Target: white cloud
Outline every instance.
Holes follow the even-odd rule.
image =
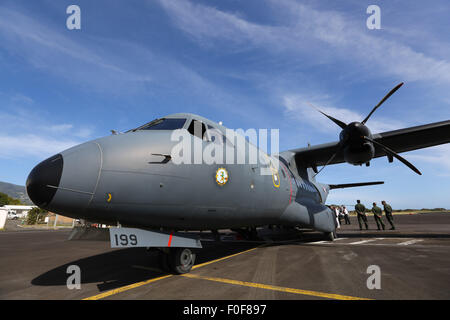
[[[240,17],[232,14],[217,10],[215,8],[192,3],[188,1],[168,1],[160,0],[159,2],[172,17],[175,24],[181,29],[193,37],[197,40],[201,41],[205,38],[212,38],[221,39],[233,42],[236,44],[243,44],[248,45],[250,43],[258,44],[263,44],[273,40],[277,37],[278,29],[248,22]],[[205,46],[208,43],[204,42]]]
[[[363,115],[351,110],[344,108],[333,107],[328,95],[301,95],[297,94],[295,95],[286,95],[282,97],[283,102],[283,106],[287,115],[292,118],[294,118],[298,121],[311,126],[320,131],[326,133],[333,133],[338,134],[341,129],[330,120],[308,104],[309,102],[323,112],[347,124],[354,121],[361,121],[368,115]],[[401,128],[405,127],[404,123],[395,120],[379,118],[374,115],[368,120],[367,125],[372,133],[377,133]]]
[[[73,127],[73,125],[71,124],[61,124],[57,125],[52,125],[48,127],[44,127],[43,129],[45,129],[51,132],[56,133],[61,133],[66,132],[72,129]]]
[[[335,11],[318,10],[303,4],[289,0],[270,0],[264,4],[270,3],[273,8],[273,14],[283,17],[284,24],[275,26],[255,23],[246,20],[239,14],[221,11],[215,8],[182,0],[166,1],[160,0],[160,4],[172,18],[175,25],[202,44],[207,44],[210,40],[225,41],[233,46],[222,46],[219,50],[237,50],[248,49],[255,46],[262,47],[269,51],[278,53],[283,52],[298,54],[313,54],[315,58],[326,55],[355,64],[368,76],[375,75],[387,75],[400,78],[405,81],[432,81],[436,83],[446,85],[450,84],[450,62],[446,60],[427,55],[419,50],[402,43],[384,38],[378,33],[369,33],[365,27],[361,27],[361,20],[355,21],[348,15]]]
[[[241,108],[232,108],[240,99],[224,90],[191,67],[173,59],[168,55],[155,53],[150,44],[134,42],[118,38],[95,37],[88,33],[83,37],[72,37],[63,32],[61,28],[54,28],[50,22],[36,19],[32,16],[28,16],[19,11],[0,6],[0,40],[4,49],[19,57],[35,68],[53,76],[63,79],[69,83],[74,83],[84,89],[91,91],[98,91],[102,93],[128,95],[142,93],[154,96],[156,91],[160,95],[166,94],[170,96],[188,96],[193,100],[207,100],[210,105],[222,109],[226,106],[230,111],[243,114]],[[86,136],[89,129],[87,128],[77,133],[81,137]]]
[[[41,158],[45,158],[62,151],[75,145],[80,143],[79,141],[64,139],[49,138],[35,135],[36,134],[24,134],[13,136],[2,134],[0,132],[0,158],[22,158],[30,156]]]
[[[418,151],[407,155],[409,159],[418,163],[423,162],[427,163],[432,164],[438,173],[436,174],[443,176],[450,176],[450,144],[443,145],[437,146],[429,148],[425,151]]]
[[[85,127],[81,127],[81,128],[76,127],[72,124],[60,124],[56,125],[52,125],[48,126],[42,125],[41,128],[42,130],[50,133],[51,134],[63,134],[81,138],[88,138],[92,136],[93,132],[93,130],[89,128]]]
[[[74,124],[66,123],[56,124],[50,121],[40,113],[38,114],[32,109],[23,108],[18,101],[12,101],[16,103],[9,106],[10,112],[0,112],[0,158],[15,159],[30,157],[42,159],[52,155],[80,143],[88,138],[92,138],[93,131],[88,128],[75,126]]]
[[[74,136],[82,138],[88,138],[92,136],[93,132],[93,130],[89,128],[80,128],[74,132]]]
[[[69,66],[55,65],[59,61],[64,58],[70,57],[80,62],[87,63],[91,68],[102,69],[112,75],[129,78],[139,78],[139,76],[133,75],[114,64],[107,61],[106,59],[87,47],[78,43],[49,27],[17,11],[2,7],[0,11],[0,33],[6,42],[15,46],[7,46],[8,49],[25,58],[36,67],[49,69],[56,72],[67,73],[68,78],[75,75],[71,74]],[[96,72],[90,72],[93,76]],[[90,78],[86,76],[87,82]]]
[[[26,105],[32,105],[34,102],[35,101],[31,98],[22,94],[17,94],[13,96],[12,95],[11,99],[10,99],[12,103]]]

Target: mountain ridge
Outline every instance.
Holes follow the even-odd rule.
[[[18,185],[6,182],[0,181],[0,192],[4,193],[13,198],[18,199],[23,203],[26,204],[33,204],[31,200],[29,198],[27,194],[25,186]]]

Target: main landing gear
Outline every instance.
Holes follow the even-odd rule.
[[[175,231],[167,232],[134,228],[118,227],[120,228],[109,228],[111,248],[132,248],[145,247],[149,251],[157,250],[160,268],[165,271],[178,274],[188,273],[192,268],[195,262],[196,255],[194,250],[203,248],[199,237],[191,234],[174,232]]]
[[[328,232],[324,233],[325,239],[328,241],[334,241],[337,237],[336,231],[335,230],[331,232]]]
[[[196,254],[189,248],[169,248],[160,248],[159,253],[159,262],[161,269],[172,273],[179,274],[189,273],[193,266],[195,262]]]
[[[248,227],[249,228],[230,229],[233,231],[237,233],[245,239],[250,241],[254,241],[261,240],[258,236],[258,233],[255,227]]]

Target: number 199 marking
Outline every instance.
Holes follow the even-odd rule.
[[[115,238],[116,246],[126,246],[130,245],[134,246],[137,245],[137,236],[134,234],[126,235],[128,234],[121,234],[119,235],[115,234]]]

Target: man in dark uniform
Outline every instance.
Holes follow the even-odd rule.
[[[357,204],[355,206],[355,210],[357,214],[358,223],[359,223],[360,230],[362,230],[362,221],[364,222],[366,229],[367,230],[368,230],[368,226],[367,219],[365,211],[366,209],[364,205],[360,203],[360,200],[357,200]]]
[[[391,225],[391,229],[389,230],[395,230],[395,226],[393,220],[394,220],[393,218],[392,211],[392,207],[383,200],[382,203],[383,204],[386,217],[386,218]]]
[[[374,201],[372,211],[374,215],[375,221],[377,225],[378,230],[380,230],[380,223],[381,225],[384,231],[385,230],[385,226],[382,220],[382,212],[381,208],[378,207]]]

